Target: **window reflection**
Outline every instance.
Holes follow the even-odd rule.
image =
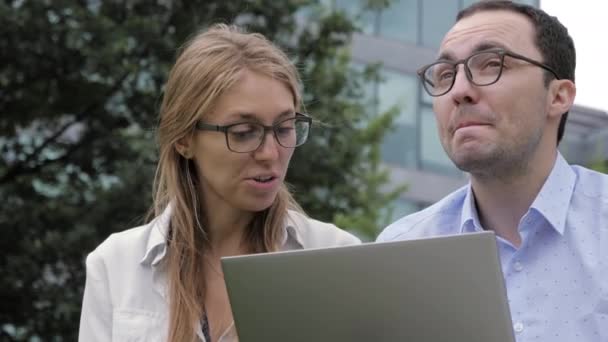
[[[409,43],[417,43],[418,39],[418,22],[419,18],[418,11],[418,0],[393,0],[388,8],[386,8],[380,13],[379,30],[380,36],[387,38]]]
[[[539,3],[539,0],[514,0],[514,2],[516,2],[531,5],[537,7],[538,7]],[[461,8],[465,8],[469,6],[474,3],[481,1],[479,0],[463,0],[463,7]]]
[[[381,145],[381,156],[384,163],[402,167],[416,167],[417,136],[416,121],[417,100],[419,84],[415,76],[401,73],[387,68],[381,68],[378,73],[378,80],[363,84],[365,96],[362,100],[365,106],[370,112],[379,114],[392,110],[397,110],[397,115],[394,120],[392,129],[387,132]],[[352,67],[359,72],[364,71],[364,63],[354,63]]]
[[[375,35],[376,31],[377,11],[366,8],[365,4],[368,1],[362,0],[335,0],[334,7],[337,10],[344,11],[349,18],[354,19],[357,26],[364,33],[370,35]]]
[[[432,108],[429,106],[423,106],[421,109],[421,113],[420,117],[421,123],[420,156],[422,169],[443,173],[461,173],[454,165],[445,152],[441,144],[437,129],[436,122]]]
[[[417,79],[412,75],[403,74],[387,69],[382,69],[380,75],[383,81],[378,84],[377,92],[378,110],[381,113],[396,108],[398,111],[398,115],[395,120],[392,131],[387,134],[382,145],[382,158],[385,163],[400,166],[409,166],[411,167],[416,165],[416,143],[417,139],[416,124],[417,92],[419,87]]]
[[[454,0],[447,1],[445,0],[426,0],[422,2],[422,43],[424,46],[438,48],[444,36],[454,23],[458,10],[458,1]]]

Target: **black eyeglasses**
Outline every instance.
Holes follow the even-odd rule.
[[[302,113],[295,113],[295,117],[289,118],[276,123],[271,126],[266,126],[260,123],[254,122],[242,122],[223,126],[204,123],[199,121],[195,127],[199,130],[224,132],[228,149],[234,152],[241,153],[256,151],[262,144],[267,131],[272,131],[275,138],[279,145],[288,148],[294,148],[304,144],[307,140],[312,122],[312,118]]]
[[[455,82],[458,65],[463,64],[467,79],[473,84],[477,86],[487,86],[495,83],[500,79],[503,69],[505,56],[525,61],[548,71],[559,80],[560,78],[552,68],[545,64],[515,53],[501,49],[493,49],[475,53],[464,59],[456,61],[444,60],[439,60],[431,64],[425,66],[418,70],[418,75],[424,87],[428,94],[435,97],[444,95],[451,90]]]

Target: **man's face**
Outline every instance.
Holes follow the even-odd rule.
[[[435,98],[433,103],[442,145],[453,162],[461,169],[475,174],[498,175],[523,169],[537,155],[545,151],[538,151],[539,144],[543,138],[555,133],[552,128],[554,124],[547,125],[547,98],[548,92],[544,84],[543,69],[521,60],[508,57],[504,58],[504,65],[501,77],[496,83],[486,86],[476,86],[470,83],[466,77],[463,66],[459,64],[453,88],[446,94]],[[502,48],[538,61],[543,61],[540,52],[534,43],[534,26],[524,15],[502,10],[480,12],[461,20],[447,33],[440,47],[440,58],[454,60],[463,59],[478,51],[492,48]]]

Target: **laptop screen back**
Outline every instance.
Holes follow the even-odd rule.
[[[497,253],[495,237],[490,231],[463,235],[322,249],[314,249],[223,258],[222,263],[229,296],[240,342],[311,341],[352,342],[361,341],[421,341],[514,342],[514,338],[504,284]]]

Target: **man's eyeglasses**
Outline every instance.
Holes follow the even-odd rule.
[[[467,79],[473,84],[477,86],[486,86],[496,83],[500,78],[503,71],[505,56],[525,61],[529,63],[542,68],[550,72],[557,79],[561,79],[552,68],[545,64],[515,53],[501,49],[493,49],[475,53],[464,59],[456,61],[444,60],[440,60],[425,66],[418,70],[418,75],[424,87],[428,94],[435,97],[444,95],[450,91],[454,85],[459,64],[463,64]]]
[[[295,117],[289,118],[276,123],[271,126],[266,126],[256,122],[243,122],[222,126],[209,124],[199,121],[195,127],[199,130],[224,132],[226,139],[226,143],[229,150],[239,153],[245,153],[257,150],[263,143],[266,132],[272,131],[275,138],[278,144],[286,148],[294,148],[304,144],[307,140],[312,122],[312,118],[302,113],[295,113]]]

